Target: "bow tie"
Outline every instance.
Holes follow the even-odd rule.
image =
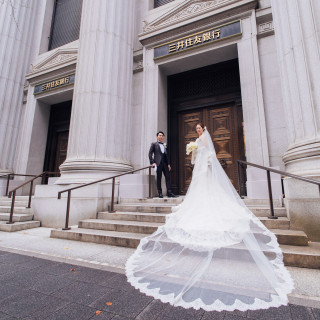
[[[159,144],[163,144],[163,142],[158,141]]]

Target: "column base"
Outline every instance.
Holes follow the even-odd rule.
[[[303,230],[312,241],[320,241],[320,236],[319,232],[320,226],[320,218],[319,214],[320,200],[320,194],[318,185],[291,178],[284,178],[284,186],[286,198],[285,201],[287,212],[290,219],[290,224],[292,229]],[[283,157],[286,167],[286,171],[310,179],[320,181],[320,142],[312,140],[314,141],[307,141],[289,148]]]
[[[111,200],[112,189],[112,185],[110,181],[105,182],[88,186],[72,191],[70,207],[69,222],[69,226],[77,226],[80,220],[97,218],[97,213],[101,211],[108,211]],[[61,199],[58,199],[58,192],[70,187],[70,188],[77,185],[71,185],[67,186],[63,185],[37,185],[32,203],[32,207],[34,214],[34,219],[41,221],[41,227],[58,228],[64,228],[65,226],[67,202],[67,193],[63,193]],[[115,203],[117,203],[118,199],[119,180],[116,181],[115,196]]]
[[[312,241],[320,242],[320,235],[319,231],[320,227],[320,214],[319,216],[320,199],[311,199],[304,198],[306,199],[285,199],[285,204],[288,212],[288,216],[290,219],[290,228],[292,229],[303,230],[307,234],[308,238]]]
[[[97,180],[113,176],[114,175],[119,174],[133,170],[133,168],[129,162],[120,160],[107,160],[101,161],[89,160],[72,160],[66,161],[60,166],[61,176],[54,184],[69,184],[88,183]]]
[[[284,162],[286,167],[286,171],[294,174],[301,175],[312,175],[316,176],[316,175],[320,176],[320,142],[312,140],[313,141],[307,141],[290,147],[283,157]]]

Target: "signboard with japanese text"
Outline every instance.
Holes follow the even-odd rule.
[[[75,81],[75,74],[71,74],[73,75],[70,75],[55,79],[39,84],[34,87],[34,95],[35,95],[49,91],[58,88],[73,84]]]
[[[154,47],[154,60],[165,57],[170,55],[179,53],[187,50],[196,48],[200,46],[206,45],[217,41],[242,34],[241,19],[233,22],[216,27],[194,34]]]

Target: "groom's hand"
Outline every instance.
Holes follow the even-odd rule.
[[[169,164],[168,167],[169,171],[171,171],[171,166]]]
[[[154,163],[153,162],[152,167],[155,167],[156,165],[156,163]]]

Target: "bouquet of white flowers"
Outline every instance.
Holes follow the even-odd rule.
[[[198,146],[196,142],[191,142],[187,144],[186,147],[186,154],[188,155],[195,150],[197,150]]]

